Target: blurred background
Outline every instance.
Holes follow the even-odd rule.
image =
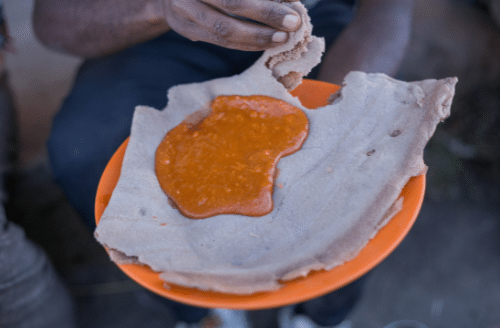
[[[477,327],[500,328],[500,21],[499,4],[495,15],[493,1],[474,2],[455,0],[418,0],[415,8],[412,41],[398,78],[409,81],[454,76],[459,78],[451,117],[440,126],[426,149],[425,157],[428,167],[426,199],[416,224],[401,245],[369,275],[364,297],[349,319],[356,328],[378,328],[397,320],[408,319],[417,320],[431,327]],[[154,297],[124,276],[107,258],[106,254],[85,228],[52,178],[44,146],[50,130],[52,118],[70,87],[72,79],[82,59],[55,53],[44,48],[34,37],[30,20],[33,0],[5,1],[5,10],[18,53],[5,56],[17,106],[20,131],[22,169],[14,184],[15,196],[11,201],[10,210],[15,213],[14,220],[24,226],[29,236],[45,248],[76,300],[78,320],[81,327],[170,327],[173,321]],[[275,310],[251,312],[250,319],[255,327],[275,327]]]

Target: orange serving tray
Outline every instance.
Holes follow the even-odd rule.
[[[170,284],[165,288],[165,282],[161,280],[158,273],[151,270],[148,266],[134,265],[118,265],[129,277],[144,287],[164,297],[190,305],[211,308],[245,309],[249,310],[271,308],[302,302],[320,296],[338,289],[360,277],[373,268],[387,257],[399,244],[410,230],[417,217],[423,201],[425,189],[425,174],[410,179],[400,194],[404,197],[402,210],[393,217],[360,252],[354,259],[328,271],[320,271],[312,272],[306,277],[285,282],[279,290],[268,292],[261,292],[248,295],[227,294],[184,287]],[[95,209],[96,222],[98,222],[108,203],[112,193],[119,179],[121,167],[128,142],[128,138],[117,150],[105,168],[97,190]],[[298,97],[307,108],[315,108],[326,105],[328,97],[339,89],[337,85],[311,80],[306,80],[290,93]]]

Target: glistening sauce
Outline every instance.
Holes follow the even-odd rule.
[[[168,132],[156,150],[155,169],[160,186],[184,216],[199,219],[221,214],[237,214],[251,216],[260,216],[269,213],[273,209],[272,194],[276,166],[280,158],[298,150],[306,138],[308,130],[308,121],[306,115],[299,109],[281,100],[265,96],[218,96],[211,104],[211,112],[207,117],[197,124],[182,123]]]

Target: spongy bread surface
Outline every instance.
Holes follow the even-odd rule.
[[[313,269],[330,269],[353,258],[398,209],[401,203],[398,196],[410,177],[425,173],[426,167],[422,159],[423,149],[439,122],[448,116],[456,79],[432,80],[409,83],[398,81],[381,74],[350,73],[345,80],[340,94],[333,104],[314,110],[305,109],[298,99],[288,93],[286,87],[293,88],[320,60],[324,42],[310,34],[311,28],[304,7],[298,3],[293,3],[305,22],[300,30],[285,45],[266,51],[254,65],[240,75],[200,83],[175,86],[168,91],[168,106],[162,110],[139,106],[134,114],[131,135],[123,163],[120,179],[95,232],[96,238],[107,247],[115,261],[147,264],[169,283],[230,293],[244,294],[280,288],[279,281],[306,275]],[[217,95],[266,95],[286,101],[304,110],[310,122],[309,135],[301,150],[280,160],[278,166],[280,173],[276,183],[284,187],[273,190],[274,210],[259,218],[234,215],[221,215],[201,220],[190,220],[172,208],[157,181],[154,170],[155,151],[165,134],[188,116],[205,108]]]

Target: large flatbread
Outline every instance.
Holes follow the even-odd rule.
[[[346,77],[341,90],[331,105],[314,110],[305,109],[298,99],[291,96],[285,88],[293,88],[319,61],[324,46],[322,40],[310,35],[311,28],[304,7],[294,2],[294,7],[301,12],[305,21],[302,28],[284,45],[268,51],[248,70],[237,76],[200,83],[175,86],[168,91],[168,106],[163,110],[139,106],[135,111],[130,139],[124,159],[119,181],[94,235],[108,250],[117,263],[146,263],[167,282],[196,288],[241,294],[278,289],[281,281],[307,275],[311,270],[330,269],[352,259],[401,206],[398,196],[410,177],[425,173],[426,167],[422,158],[424,148],[439,122],[448,116],[456,82],[455,78],[408,83],[395,80],[382,74],[351,73]],[[273,195],[274,208],[271,213],[258,218],[236,215],[222,215],[200,220],[187,219],[173,208],[157,182],[154,170],[155,151],[165,134],[193,113],[207,108],[207,104],[217,95],[265,95],[284,100],[304,110],[310,122],[309,135],[301,150],[280,160],[278,167],[280,172]]]

